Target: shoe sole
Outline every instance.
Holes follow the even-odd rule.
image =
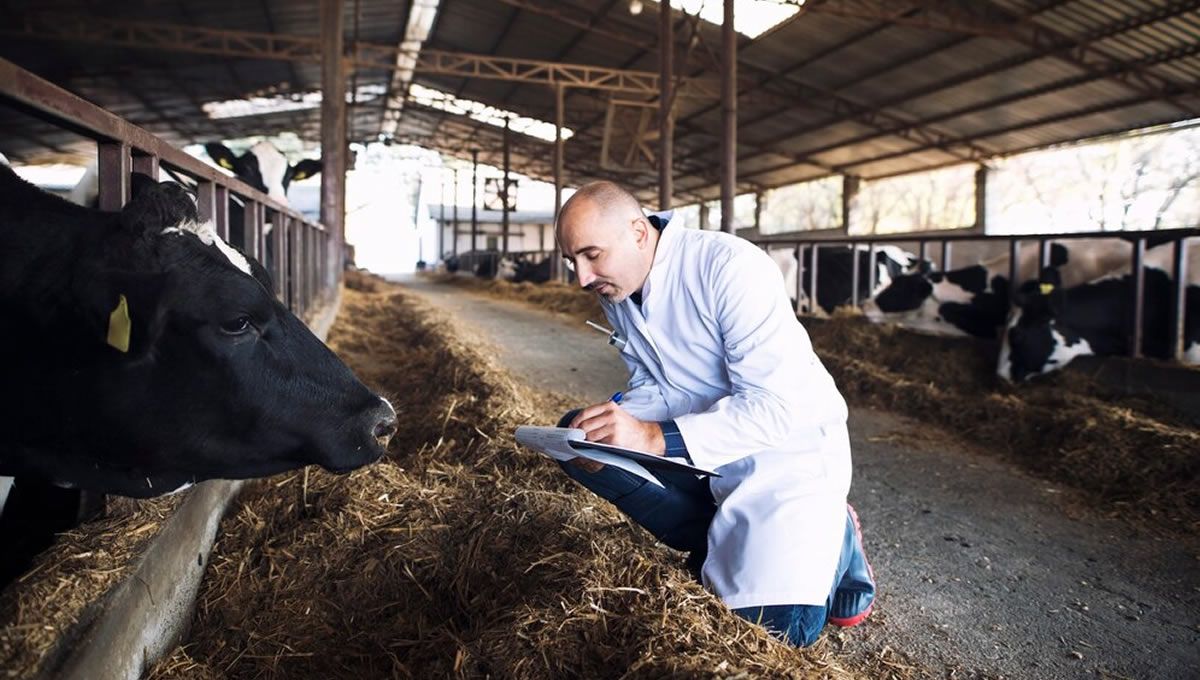
[[[829,617],[828,622],[833,625],[845,628],[856,626],[866,619],[872,612],[875,601],[873,600],[864,611],[852,617],[844,618]],[[847,508],[854,523],[856,533],[856,537],[863,552],[863,558],[868,570],[868,572],[873,582],[875,579],[873,570],[865,553],[865,545],[862,535],[860,522],[856,512],[850,504],[847,504]]]

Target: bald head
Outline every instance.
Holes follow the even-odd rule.
[[[556,227],[561,230],[563,223],[573,217],[572,213],[584,213],[591,218],[604,218],[604,222],[615,222],[634,219],[643,215],[641,208],[636,198],[629,192],[617,184],[609,181],[598,181],[584,185],[563,205],[559,214]]]
[[[623,188],[612,182],[602,181],[584,185],[563,205],[556,223],[556,236],[564,257],[575,269],[580,285],[596,292],[615,303],[641,288],[652,264],[658,233],[649,223],[635,197]]]

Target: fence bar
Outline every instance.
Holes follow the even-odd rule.
[[[873,265],[869,267],[867,280],[868,284],[868,288],[867,295],[873,294],[877,284],[878,267],[873,266],[876,260],[877,251],[874,241],[868,241],[868,250],[869,256],[868,261]]]
[[[132,168],[133,172],[141,173],[148,176],[157,181],[160,176],[160,166],[159,159],[156,155],[144,154],[135,152],[132,159]]]
[[[223,240],[228,241],[230,236],[229,213],[229,191],[227,187],[220,185],[215,185],[215,227],[217,235]]]
[[[205,181],[201,181],[197,187],[197,208],[199,217],[201,222],[215,221],[216,217],[216,205],[217,201],[216,192],[216,186],[213,182]]]
[[[1142,339],[1143,331],[1145,274],[1143,266],[1146,244],[1145,238],[1140,238],[1135,241],[1132,254],[1133,296],[1133,314],[1131,334],[1130,355],[1135,358],[1142,356]]]
[[[1038,265],[1037,276],[1040,277],[1041,269],[1047,267],[1049,264],[1049,244],[1046,238],[1040,238],[1038,241]]]
[[[1018,263],[1021,245],[1019,240],[1013,239],[1009,241],[1009,291],[1010,301],[1015,300],[1018,287],[1020,282],[1018,278],[1019,270]]]
[[[258,203],[254,201],[246,201],[243,210],[243,242],[241,246],[245,253],[256,260],[262,261],[261,232],[262,227],[261,214]]]
[[[1188,284],[1188,243],[1186,239],[1179,239],[1174,241],[1173,248],[1174,299],[1174,303],[1171,317],[1172,321],[1172,332],[1170,346],[1170,357],[1177,360],[1184,358],[1185,344],[1185,331],[1186,295]]]
[[[105,142],[98,143],[98,155],[99,209],[107,211],[120,211],[130,197],[131,147],[127,142]]]
[[[859,294],[860,262],[859,251],[856,246],[851,246],[852,271],[851,292],[851,305],[857,307],[859,303]],[[873,260],[868,260],[868,268],[875,266]]]
[[[941,253],[941,267],[942,271],[950,271],[952,262],[952,245],[948,240],[944,239],[941,242],[942,255]]]
[[[818,261],[820,245],[814,242],[810,245],[811,251],[811,268],[809,272],[810,288],[810,313],[816,314],[819,307],[818,302]]]
[[[919,240],[919,261],[923,262],[928,261],[928,242],[924,240]]]

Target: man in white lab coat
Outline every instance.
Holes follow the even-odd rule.
[[[629,387],[619,399],[569,412],[559,425],[584,429],[588,439],[669,456],[679,456],[722,475],[708,482],[691,475],[659,474],[663,488],[622,470],[576,459],[562,467],[571,477],[609,501],[671,547],[689,552],[688,565],[731,609],[801,647],[815,641],[825,623],[854,626],[869,615],[875,597],[874,577],[864,555],[857,518],[846,502],[852,474],[845,403],[793,312],[778,269],[768,255],[747,241],[731,235],[670,225],[670,213],[646,216],[632,195],[613,183],[599,182],[583,186],[563,207],[556,226],[559,247],[582,286],[598,294],[610,323],[625,341],[621,354],[630,371]]]

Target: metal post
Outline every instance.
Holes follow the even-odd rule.
[[[815,241],[810,244],[811,251],[810,255],[811,261],[811,266],[808,272],[810,283],[810,312],[815,315],[820,307],[818,301],[818,285],[817,280],[818,272],[819,244]]]
[[[1136,358],[1142,355],[1142,338],[1144,311],[1145,272],[1143,265],[1146,247],[1146,239],[1140,238],[1135,241],[1132,255],[1133,309],[1130,351],[1130,356]]]
[[[132,168],[133,172],[137,172],[148,176],[155,180],[159,179],[160,171],[159,157],[155,155],[137,154],[136,152],[132,159]]]
[[[1173,259],[1173,268],[1175,288],[1172,318],[1171,353],[1172,358],[1178,360],[1183,358],[1185,347],[1185,329],[1186,297],[1188,273],[1187,268],[1188,261],[1187,252],[1188,248],[1186,239],[1177,239],[1174,244]]]
[[[452,211],[453,209],[453,220],[452,241],[451,246],[453,256],[457,257],[459,250],[458,246],[459,234],[459,227],[458,204],[457,200],[459,191],[458,168],[453,169],[453,181],[454,185]]]
[[[341,278],[344,267],[343,251],[345,236],[344,228],[345,206],[346,141],[345,72],[343,55],[344,11],[344,0],[320,0],[320,23],[322,54],[322,72],[321,135],[322,157],[320,218],[332,236],[330,279],[325,284],[334,286]]]
[[[737,173],[736,163],[737,135],[737,35],[734,29],[734,0],[724,0],[724,17],[722,29],[722,55],[723,61],[722,84],[722,110],[723,132],[721,140],[722,155],[721,170],[721,231],[731,234],[735,232],[734,219],[734,197]]]
[[[872,264],[868,270],[868,287],[867,296],[872,295],[877,284],[877,280],[878,268],[872,265],[876,260],[876,246],[874,242],[868,242],[868,259]]]
[[[554,166],[555,201],[554,217],[556,226],[562,205],[564,150],[564,141],[562,135],[562,131],[564,120],[564,88],[561,84],[555,87],[555,129]],[[551,279],[563,281],[564,269],[561,260],[557,253],[551,254]],[[557,252],[557,228],[555,234],[555,249]],[[669,0],[664,0],[664,6],[668,6]]]
[[[243,216],[243,242],[241,246],[244,252],[250,257],[262,262],[261,234],[261,212],[259,204],[247,199],[244,203]]]
[[[850,244],[852,264],[852,279],[851,286],[852,290],[851,301],[853,307],[857,307],[859,299],[860,258],[859,255],[861,251],[854,244]],[[868,262],[869,268],[874,266],[873,259]]]
[[[660,88],[659,105],[659,210],[671,209],[673,198],[673,125],[674,121],[673,108],[674,97],[673,66],[673,52],[674,48],[672,14],[670,0],[662,0],[660,4],[659,33]]]
[[[502,254],[507,255],[509,251],[509,193],[510,187],[509,183],[510,163],[510,119],[506,115],[503,137],[503,176],[500,194],[502,205]]]
[[[928,260],[928,243],[924,240],[919,240],[919,261],[923,262]]]
[[[216,185],[215,190],[215,204],[214,219],[216,234],[223,240],[228,242],[230,233],[229,218],[229,191],[227,187],[220,185]]]
[[[471,251],[473,255],[477,249],[478,221],[477,209],[478,201],[477,197],[478,173],[478,149],[472,149],[472,162],[473,166],[471,191],[472,203]]]
[[[761,236],[761,211],[763,202],[764,194],[761,190],[755,193],[754,228],[756,236]]]
[[[1020,241],[1014,238],[1009,241],[1009,251],[1010,263],[1009,268],[1010,296],[1010,300],[1015,300],[1017,292],[1020,282],[1018,278],[1019,272]]]
[[[445,187],[445,171],[444,167],[439,175],[440,186],[439,191],[440,203],[438,227],[436,244],[437,246],[436,260],[439,261],[443,258],[445,252],[444,245],[444,238],[446,226],[445,217]]]
[[[1042,238],[1038,240],[1038,275],[1040,278],[1041,269],[1049,265],[1049,245],[1046,239]]]
[[[119,211],[128,202],[130,195],[131,151],[129,144],[121,142],[99,142],[98,147],[98,155],[99,209],[106,211]]]
[[[942,240],[942,253],[941,257],[942,261],[941,266],[942,271],[948,271],[951,269],[952,251],[952,243],[947,240]]]
[[[216,215],[216,206],[217,200],[216,183],[209,181],[200,181],[197,186],[197,208],[199,217],[201,222],[206,222],[215,221]]]

